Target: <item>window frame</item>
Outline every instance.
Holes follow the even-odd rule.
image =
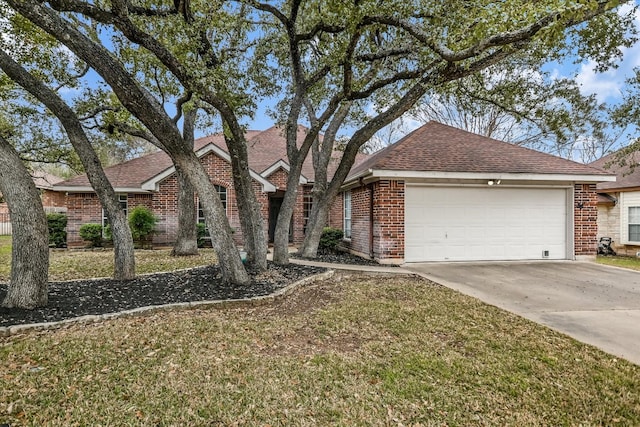
[[[629,243],[640,243],[640,206],[627,206],[627,231],[628,235],[627,237]],[[631,230],[632,226],[637,228],[637,231],[633,234],[635,234],[633,239]],[[634,219],[632,223],[632,210],[636,211]]]
[[[344,191],[343,194],[343,234],[345,240],[351,240],[352,234],[352,196],[351,191]]]
[[[221,186],[223,185],[214,184],[215,189],[219,196],[226,214],[228,217],[228,209],[227,211],[228,203],[228,192],[227,187]],[[196,222],[199,223],[206,223],[201,203],[198,197],[197,211],[197,215]],[[224,198],[221,196],[224,195]]]
[[[306,235],[309,219],[313,204],[313,198],[311,193],[305,193],[303,196],[303,234]]]
[[[125,218],[128,218],[128,193],[118,193],[118,202],[125,215]],[[102,222],[103,232],[106,227],[110,224],[104,208],[102,208]]]

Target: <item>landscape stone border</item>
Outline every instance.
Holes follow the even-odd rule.
[[[114,313],[109,313],[98,315],[88,315],[52,322],[14,325],[0,328],[0,337],[7,337],[26,332],[59,329],[68,326],[80,324],[89,324],[124,317],[129,317],[163,311],[178,310],[185,310],[210,307],[216,307],[222,309],[242,307],[253,307],[274,302],[290,294],[295,290],[310,283],[331,278],[335,275],[335,270],[331,270],[310,276],[290,284],[270,294],[256,297],[238,299],[201,301],[177,303],[141,307]]]

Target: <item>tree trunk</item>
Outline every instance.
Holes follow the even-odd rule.
[[[197,215],[193,188],[186,175],[180,167],[176,166],[176,173],[178,184],[178,196],[177,200],[178,220],[178,231],[175,243],[171,253],[172,256],[190,256],[198,254],[197,237],[197,227],[196,223]]]
[[[114,244],[114,270],[113,277],[117,280],[129,280],[135,278],[135,262],[133,242],[127,219],[121,209],[116,195],[104,172],[99,159],[86,135],[76,114],[59,96],[18,64],[4,51],[0,49],[0,66],[7,75],[49,108],[60,121],[65,129],[69,139],[84,167],[88,178],[102,205],[110,222]]]
[[[175,243],[172,250],[172,256],[190,256],[198,254],[197,237],[197,228],[196,221],[197,215],[194,197],[194,191],[192,186],[184,172],[180,167],[176,166],[176,174],[178,186],[177,210],[178,218],[178,231]],[[183,133],[183,138],[186,146],[193,150],[194,144],[195,121],[198,110],[194,109],[184,112]]]
[[[248,163],[248,156],[244,131],[235,120],[224,120],[232,136],[228,137],[225,131],[225,140],[230,154],[233,174],[234,187],[236,194],[236,199],[243,236],[244,248],[247,253],[247,264],[258,270],[266,270],[267,266],[266,258],[268,249],[267,235],[265,229],[260,207],[256,197]],[[227,116],[232,117],[230,111]]]
[[[48,270],[49,264],[48,231],[47,221],[39,194],[29,173],[22,162],[17,153],[7,140],[0,136],[0,190],[7,201],[13,230],[12,241],[12,252],[11,275],[6,297],[2,303],[2,307],[29,309],[46,306],[48,301]]]
[[[245,269],[234,241],[232,235],[229,223],[226,219],[226,213],[220,199],[203,167],[193,150],[187,150],[174,157],[174,164],[183,170],[195,188],[205,215],[205,219],[211,238],[212,245],[217,255],[219,264],[224,279],[237,284],[250,284],[250,279]]]
[[[330,207],[325,192],[321,194],[317,194],[314,191],[312,208],[310,213],[304,240],[301,250],[302,256],[308,258],[316,258],[320,240],[328,215],[328,211]]]
[[[302,166],[302,161],[295,161],[290,168],[287,183],[287,188],[278,216],[274,236],[274,246],[273,261],[278,264],[285,265],[289,263],[289,253],[288,251],[290,226],[297,199],[300,177]]]

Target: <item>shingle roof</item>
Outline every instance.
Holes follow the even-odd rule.
[[[172,166],[171,158],[165,153],[160,151],[108,167],[104,169],[106,176],[114,188],[140,188],[143,182]],[[56,187],[91,187],[86,174],[83,174],[57,184]]]
[[[350,178],[369,169],[407,171],[460,172],[493,173],[557,174],[572,175],[611,175],[608,172],[589,166],[544,153],[475,134],[436,122],[431,121],[403,138],[395,144],[389,146],[370,157],[351,171]]]
[[[142,184],[173,166],[171,160],[166,153],[160,151],[105,168],[105,173],[114,188],[141,188]],[[281,129],[275,126],[263,131],[248,130],[246,134],[249,162],[250,168],[256,172],[261,173],[280,160],[288,161],[286,150],[286,141]],[[222,134],[213,134],[196,140],[194,146],[196,151],[212,143],[228,152],[224,138]],[[89,179],[84,174],[56,184],[61,187],[90,187]],[[312,182],[314,177],[311,155],[309,155],[303,166],[302,174]],[[328,176],[331,177],[337,166],[339,158],[338,151],[330,163]],[[298,141],[302,142],[308,129],[303,126],[298,126]],[[359,155],[356,161],[362,161],[365,156]]]
[[[590,166],[595,167],[616,175],[616,182],[605,182],[597,184],[597,189],[602,191],[607,190],[616,190],[628,188],[636,188],[640,187],[640,167],[631,168],[630,165],[640,165],[640,153],[634,152],[621,159],[617,159],[617,153],[610,154],[590,164]],[[621,166],[620,160],[625,161]]]
[[[62,178],[40,170],[34,170],[31,174],[33,180],[36,188],[45,189],[52,189],[52,186],[58,183],[63,181],[63,178]]]

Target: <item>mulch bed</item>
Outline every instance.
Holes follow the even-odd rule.
[[[235,286],[221,280],[220,270],[215,266],[208,266],[183,271],[140,276],[130,281],[117,281],[110,279],[83,280],[63,282],[50,282],[49,287],[49,303],[47,307],[31,310],[0,308],[0,327],[23,324],[58,321],[81,316],[113,313],[145,306],[212,300],[230,300],[269,295],[286,286],[305,277],[325,271],[321,268],[291,264],[283,267],[269,262],[267,271],[260,274],[250,273],[253,280],[249,286]],[[0,284],[0,302],[6,296],[7,284]]]
[[[307,258],[300,256],[297,254],[291,254],[291,258],[313,261],[332,263],[346,264],[366,266],[381,266],[381,264],[374,260],[360,257],[347,252],[328,252],[324,253],[318,253],[317,257],[313,258]],[[386,267],[393,267],[396,265],[383,265]]]

